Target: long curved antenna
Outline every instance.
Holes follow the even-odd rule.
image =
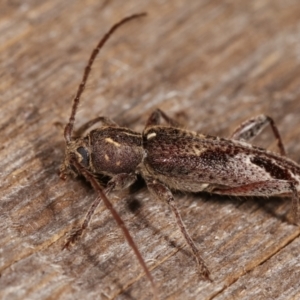
[[[81,82],[79,86],[75,97],[73,101],[73,104],[70,118],[68,123],[65,127],[64,131],[64,135],[67,145],[72,139],[73,127],[74,125],[76,112],[79,104],[81,94],[83,93],[87,80],[91,70],[92,65],[94,61],[100,50],[108,39],[116,29],[125,23],[133,19],[145,16],[148,14],[144,13],[141,13],[139,14],[134,14],[123,19],[111,27],[111,28],[104,36],[99,42],[97,46],[93,51],[91,55],[87,65],[85,68],[84,74]]]
[[[103,191],[99,183],[95,178],[89,171],[84,168],[74,159],[72,163],[80,172],[91,184],[96,192],[98,193],[98,197],[103,201],[106,207],[111,213],[116,222],[123,232],[124,236],[130,247],[131,247],[144,271],[146,276],[150,282],[153,290],[154,299],[158,300],[158,294],[156,286],[153,278],[140,252],[137,247],[126,226],[121,218],[106,195]]]

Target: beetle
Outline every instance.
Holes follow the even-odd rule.
[[[72,233],[63,248],[67,248],[79,238],[87,227],[96,208],[102,200],[122,230],[127,241],[133,250],[152,285],[155,295],[157,290],[151,274],[130,234],[123,221],[109,201],[108,194],[130,187],[136,180],[138,175],[142,176],[151,194],[155,197],[167,202],[175,217],[178,227],[190,248],[197,262],[201,274],[204,279],[211,280],[210,273],[195,244],[188,232],[182,220],[171,190],[178,190],[188,192],[197,192],[204,191],[217,194],[239,196],[288,196],[292,197],[293,219],[296,224],[299,217],[300,165],[287,158],[280,134],[272,118],[264,115],[260,115],[244,122],[227,139],[205,135],[183,129],[177,122],[158,109],[151,114],[141,134],[127,128],[118,126],[115,122],[104,116],[96,117],[83,125],[73,134],[76,111],[94,61],[100,50],[111,35],[117,28],[129,21],[147,15],[143,13],[129,16],[114,25],[104,36],[93,51],[84,72],[83,78],[75,96],[69,121],[64,130],[64,136],[66,143],[65,158],[60,170],[60,175],[63,180],[70,174],[74,176],[83,175],[91,184],[97,194],[97,198],[90,207],[81,227]],[[279,154],[251,145],[250,140],[259,134],[268,125],[272,128],[279,150]],[[102,186],[99,177],[104,175],[110,178],[106,186]],[[87,131],[97,123],[102,123],[99,128]],[[160,124],[163,119],[166,124]]]

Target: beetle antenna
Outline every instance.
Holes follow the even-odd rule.
[[[80,101],[80,98],[85,88],[86,83],[91,70],[92,65],[94,61],[100,50],[108,39],[116,29],[125,23],[133,19],[141,17],[146,16],[146,13],[142,13],[138,14],[134,14],[123,19],[111,27],[111,29],[105,34],[91,54],[87,65],[85,68],[84,74],[81,82],[79,86],[78,87],[76,95],[73,101],[73,104],[71,113],[68,124],[65,127],[64,132],[64,136],[67,144],[71,142],[72,138],[73,129],[74,125],[76,112]]]
[[[137,247],[126,226],[121,218],[106,195],[106,194],[102,189],[99,183],[93,174],[92,174],[78,163],[75,159],[73,162],[75,166],[85,178],[89,181],[104,203],[106,207],[111,213],[113,217],[118,225],[122,230],[125,238],[129,245],[131,247],[135,254],[144,271],[146,276],[151,284],[154,296],[154,299],[158,300],[158,294],[155,282],[140,252]],[[68,242],[66,246],[68,246]]]

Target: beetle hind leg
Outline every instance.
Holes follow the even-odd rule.
[[[286,180],[268,180],[266,181],[257,182],[235,187],[229,188],[220,189],[216,188],[211,192],[218,194],[238,196],[263,196],[267,197],[285,195],[290,195],[292,199],[293,223],[298,225],[300,216],[299,205],[300,207],[299,200],[299,196],[294,182]]]
[[[277,141],[277,145],[280,153],[281,155],[285,156],[286,154],[282,140],[276,125],[275,124],[274,120],[270,117],[265,115],[259,115],[259,116],[249,119],[244,122],[233,132],[229,138],[231,139],[238,140],[242,140],[249,141],[258,136],[267,125],[270,125],[274,135]]]

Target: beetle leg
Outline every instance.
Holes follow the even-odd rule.
[[[153,178],[149,177],[145,177],[146,183],[149,190],[157,199],[162,199],[168,204],[172,211],[175,217],[177,224],[180,229],[183,236],[193,253],[197,262],[202,277],[206,279],[211,281],[210,277],[210,273],[208,269],[195,244],[188,232],[183,222],[175,202],[172,194],[169,188],[162,183],[159,182]]]
[[[249,119],[244,122],[233,132],[229,138],[231,139],[238,140],[243,140],[248,141],[254,138],[261,133],[264,128],[268,125],[270,125],[274,135],[277,141],[277,145],[279,149],[280,154],[284,156],[286,156],[286,154],[282,140],[276,125],[271,117],[264,115],[259,115],[259,116]]]
[[[108,182],[107,187],[105,190],[105,195],[107,195],[112,192],[124,189],[128,187],[136,181],[136,175],[132,174],[120,173],[111,178],[112,179]],[[69,248],[71,244],[73,244],[80,238],[83,233],[83,231],[87,228],[90,221],[96,209],[100,203],[102,198],[98,196],[94,201],[90,207],[81,226],[71,234],[63,248],[63,249],[68,248]]]
[[[145,129],[146,129],[151,126],[155,125],[159,125],[160,123],[161,118],[162,118],[167,122],[169,126],[178,128],[182,126],[176,121],[166,115],[162,110],[158,109],[156,109],[150,116],[146,124]]]
[[[256,183],[246,184],[241,186],[229,188],[216,188],[212,190],[212,193],[227,195],[242,196],[266,196],[268,197],[273,196],[277,196],[283,194],[291,195],[292,199],[293,221],[294,224],[297,224],[299,219],[299,198],[297,190],[294,182],[285,180],[266,180],[268,181],[254,182]]]
[[[106,117],[102,116],[99,116],[87,122],[80,126],[80,128],[76,130],[76,131],[75,135],[79,137],[83,136],[86,130],[87,130],[97,123],[100,122],[101,122],[103,127],[104,126],[118,127],[118,124],[113,121],[110,119]]]

